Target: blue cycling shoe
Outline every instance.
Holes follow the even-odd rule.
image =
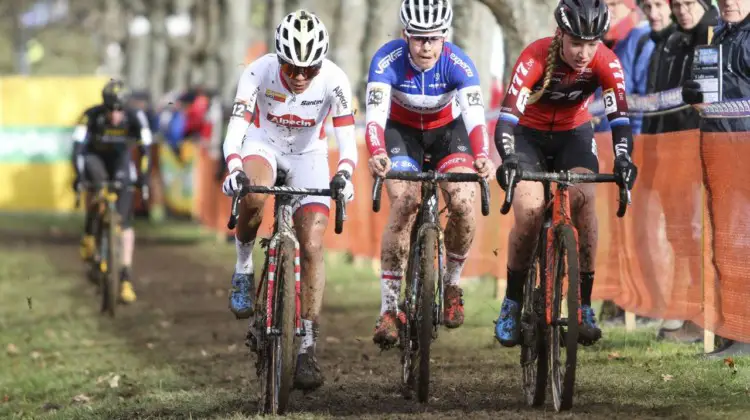
[[[586,346],[590,346],[597,342],[602,336],[602,331],[598,326],[593,308],[589,305],[581,305],[582,319],[582,323],[579,327],[578,343]]]
[[[238,319],[247,319],[253,314],[253,303],[252,299],[255,291],[254,282],[254,274],[252,273],[248,274],[234,273],[232,279],[232,285],[229,296],[229,305],[230,309]]]
[[[496,321],[495,332],[496,339],[505,347],[513,347],[520,343],[520,325],[521,305],[517,302],[511,300],[506,297],[503,301],[499,317]]]

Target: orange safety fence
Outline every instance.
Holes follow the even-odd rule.
[[[750,199],[750,172],[745,165],[750,152],[750,133],[721,134],[703,133],[695,130],[657,135],[641,135],[636,138],[633,160],[639,165],[639,174],[632,196],[632,203],[624,219],[616,218],[618,190],[613,184],[598,184],[597,211],[599,218],[599,233],[594,298],[611,300],[628,311],[655,318],[691,320],[725,338],[750,341]],[[331,227],[326,231],[325,244],[327,249],[347,251],[355,256],[376,259],[380,256],[380,239],[388,217],[388,199],[384,190],[382,210],[377,214],[372,211],[372,179],[367,170],[368,151],[360,144],[358,165],[353,178],[356,194],[355,200],[348,205],[343,235],[335,235]],[[499,207],[504,194],[494,181],[491,186],[491,215],[481,216],[478,198],[476,205],[477,233],[464,272],[465,276],[491,275],[504,280],[506,273],[507,236],[514,219],[511,215],[501,217]],[[204,151],[199,157],[195,174],[195,216],[205,225],[221,233],[230,233],[226,228],[230,199],[222,195],[219,184],[214,177],[215,164]],[[612,170],[612,149],[610,133],[598,133],[596,137],[602,173]],[[266,205],[260,236],[269,234],[272,220],[272,205]],[[337,150],[331,150],[328,155],[331,174],[336,168]]]

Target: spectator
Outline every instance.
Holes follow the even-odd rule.
[[[695,46],[709,44],[708,34],[709,27],[717,24],[718,13],[715,8],[711,7],[708,0],[671,0],[671,6],[673,17],[677,24],[675,32],[665,32],[666,38],[652,37],[657,45],[651,57],[649,65],[647,93],[660,92],[679,87],[689,78]],[[700,119],[696,110],[690,108],[679,111],[662,115],[643,117],[642,133],[654,134],[684,130],[697,129]]]
[[[711,45],[722,45],[723,61],[723,100],[745,99],[750,97],[750,0],[718,0],[721,13],[721,21]],[[714,132],[750,132],[750,118],[738,118],[734,119],[705,119],[701,121],[700,126],[701,131]],[[722,359],[730,356],[750,354],[750,343],[736,342],[732,340],[725,340],[724,345],[708,356],[712,358]],[[696,104],[704,101],[698,85],[693,81],[687,81],[683,89],[683,100],[687,103]]]

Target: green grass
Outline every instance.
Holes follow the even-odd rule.
[[[100,315],[80,274],[51,256],[61,250],[32,245],[0,248],[0,418],[19,419],[34,418],[77,419],[187,418],[244,419],[255,409],[238,380],[221,376],[233,366],[250,363],[236,350],[228,351],[226,341],[188,337],[195,322],[214,322],[210,312],[196,312],[200,318],[190,318],[191,307],[183,308],[173,321],[186,317],[193,321],[161,331],[158,326],[166,316],[150,305],[112,321]],[[657,342],[653,328],[630,333],[618,328],[605,330],[605,340],[593,347],[581,349],[574,414],[599,418],[747,418],[750,414],[750,358],[736,358],[733,367],[724,362],[699,358],[700,347]],[[518,349],[503,349],[493,341],[491,324],[499,307],[491,282],[478,281],[465,285],[467,323],[457,331],[442,330],[433,348],[436,396],[427,412],[412,408],[415,404],[386,393],[374,401],[368,392],[359,414],[355,398],[347,412],[351,418],[380,418],[390,412],[377,412],[378,404],[397,404],[404,412],[391,412],[391,418],[434,418],[467,415],[475,404],[485,407],[474,415],[490,418],[537,418],[550,416],[550,406],[543,410],[524,407],[521,401]],[[329,255],[328,282],[324,311],[328,319],[323,332],[325,351],[341,354],[343,365],[360,367],[371,374],[348,374],[329,362],[329,377],[340,375],[347,388],[329,390],[324,398],[346,398],[336,393],[358,392],[377,376],[396,381],[396,355],[380,355],[371,345],[369,335],[378,310],[379,286],[376,275],[367,267],[356,268],[344,262],[345,255]],[[210,241],[182,247],[174,253],[231,272],[234,246]],[[314,414],[294,413],[290,418],[328,419],[325,409]],[[185,303],[209,299],[197,294],[186,298]],[[225,299],[216,299],[218,310],[225,311]],[[455,391],[440,390],[444,383],[453,384]],[[195,294],[198,282],[184,286]],[[327,410],[330,415],[342,410],[339,406]],[[220,278],[217,286],[224,287],[228,279]],[[227,327],[230,323],[218,326],[221,335]],[[154,296],[150,303],[165,299],[161,296]],[[157,345],[146,349],[149,339]],[[307,405],[305,397],[293,394]],[[255,379],[246,374],[241,381]],[[205,347],[209,355],[199,354]]]

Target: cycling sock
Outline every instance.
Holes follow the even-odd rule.
[[[254,244],[254,239],[246,243],[242,243],[235,237],[236,250],[237,256],[237,260],[235,268],[235,272],[241,274],[251,274],[253,270],[252,252]]]
[[[129,266],[124,266],[121,268],[120,275],[120,281],[131,281],[130,268]]]
[[[315,346],[317,339],[318,331],[318,327],[312,320],[302,319],[302,323],[304,328],[305,334],[300,341],[300,346],[298,354],[306,353],[309,349],[315,350]]]
[[[520,304],[523,300],[523,294],[525,282],[528,274],[528,269],[518,270],[511,270],[508,266],[507,271],[507,279],[506,298]]]
[[[401,284],[403,273],[400,271],[382,271],[381,276],[381,309],[380,314],[382,315],[388,311],[396,311],[400,294]]]
[[[451,253],[447,253],[447,263],[445,285],[448,286],[458,286],[463,268],[467,258],[468,254],[464,255],[460,255]]]
[[[593,288],[594,276],[594,272],[580,272],[580,282],[581,304],[591,306],[591,297]]]

